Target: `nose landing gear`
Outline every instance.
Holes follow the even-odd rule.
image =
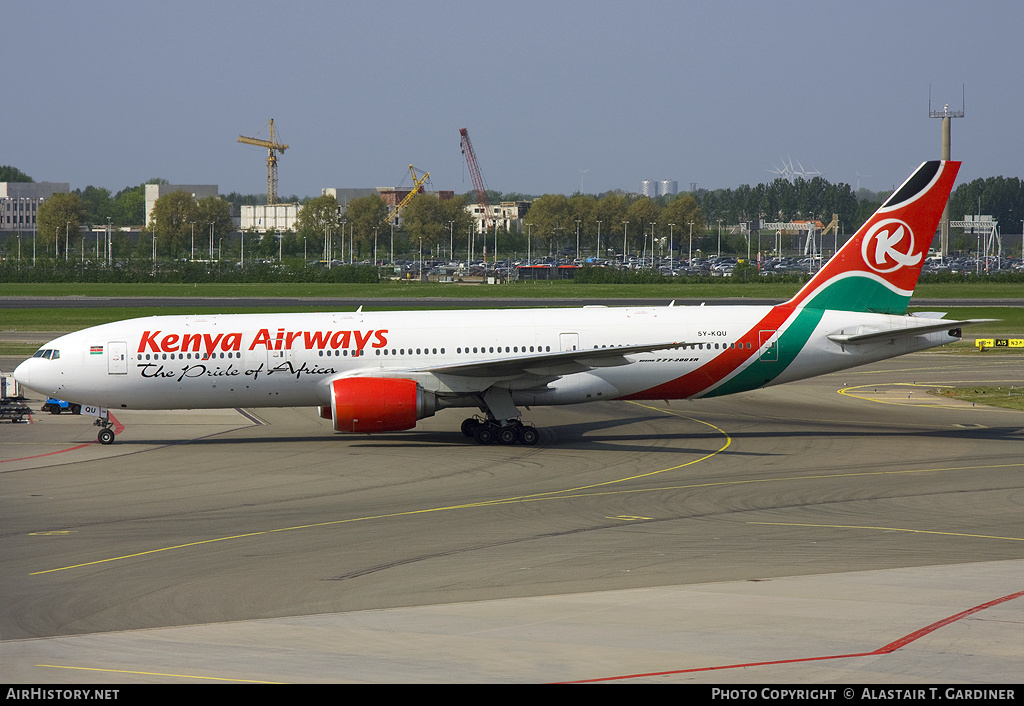
[[[100,427],[97,437],[98,442],[103,445],[109,445],[114,442],[115,434],[112,428],[114,425],[109,419],[105,409],[102,409],[103,415],[98,417],[94,420],[94,426]]]

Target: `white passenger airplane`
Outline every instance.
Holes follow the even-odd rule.
[[[538,430],[522,422],[519,406],[571,404],[603,400],[661,400],[720,396],[802,379],[945,344],[960,339],[960,327],[973,321],[941,321],[941,314],[906,316],[906,310],[959,168],[959,162],[925,162],[791,300],[775,306],[688,306],[403,312],[303,313],[148,317],[101,325],[54,339],[16,369],[14,376],[26,388],[80,404],[97,416],[100,443],[113,443],[114,433],[105,409],[171,409],[316,406],[337,431],[366,433],[404,430],[447,407],[477,408],[484,414],[464,420],[461,431],[480,443],[537,444]]]

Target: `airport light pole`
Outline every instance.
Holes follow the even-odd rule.
[[[623,269],[625,269],[627,265],[627,231],[629,220],[625,221],[624,222],[623,251],[623,255],[622,262]]]
[[[528,228],[528,266],[532,265],[532,223],[527,223],[525,224]]]
[[[650,263],[650,269],[653,269],[654,262],[655,242],[655,230],[656,222],[652,222],[651,256]]]
[[[670,223],[670,259],[670,270],[674,271],[673,246],[673,229],[676,224]]]
[[[692,268],[692,228],[693,224],[692,220],[689,224],[689,239],[688,262],[688,268]]]

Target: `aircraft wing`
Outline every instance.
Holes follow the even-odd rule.
[[[625,356],[633,354],[680,348],[688,344],[684,342],[665,342],[663,343],[622,346],[612,348],[584,349],[537,354],[524,354],[493,360],[445,365],[419,369],[420,372],[471,378],[508,378],[531,377],[546,378],[588,371],[595,368],[620,366],[632,363]]]
[[[956,329],[964,326],[995,321],[995,319],[973,319],[956,321],[948,320],[921,325],[914,325],[904,328],[900,328],[851,334],[840,333],[827,335],[828,339],[840,344],[855,344],[910,337],[935,332]]]

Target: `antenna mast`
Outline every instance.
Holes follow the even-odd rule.
[[[960,110],[950,110],[947,103],[942,110],[931,110],[931,89],[929,85],[929,118],[942,118],[942,160],[947,161],[951,160],[951,118],[961,118],[965,116],[965,89],[962,85],[962,106]],[[949,225],[948,200],[940,222],[941,232],[940,241],[941,257],[945,258],[948,254],[948,235]]]

